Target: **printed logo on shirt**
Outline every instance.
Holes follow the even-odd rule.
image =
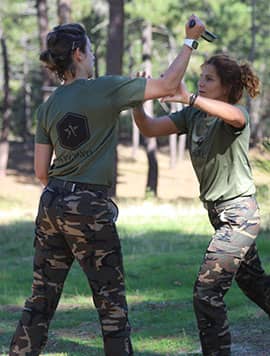
[[[66,149],[75,150],[88,141],[90,137],[90,133],[88,125],[87,117],[81,115],[69,112],[58,122],[56,127],[59,139],[59,142],[62,147]]]

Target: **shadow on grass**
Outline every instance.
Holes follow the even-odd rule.
[[[84,345],[81,340],[76,341],[63,339],[53,336],[53,329],[49,334],[49,339],[45,348],[42,354],[46,354],[53,355],[63,353],[69,356],[83,356],[87,355],[96,356],[104,356],[103,346],[89,346],[89,343],[91,343],[91,337],[87,338],[88,345]],[[8,356],[9,345],[13,334],[13,332],[0,332],[0,341],[2,346],[0,348],[0,356]],[[139,351],[134,348],[134,341],[133,344],[134,351],[136,356],[168,356],[168,352]],[[188,355],[192,355],[189,352]],[[92,341],[95,343],[95,340]]]
[[[191,288],[200,262],[197,256],[201,258],[209,236],[179,233],[169,227],[161,231],[147,230],[143,235],[130,237],[128,230],[124,232],[123,246],[125,267],[127,278],[127,293],[139,291],[139,299],[130,304],[130,316],[133,327],[135,344],[137,338],[155,342],[168,338],[181,339],[181,329],[193,345],[199,344],[194,323],[192,316],[192,297]],[[14,223],[0,226],[0,292],[2,304],[0,311],[0,351],[4,356],[13,331],[20,315],[17,308],[12,311],[10,304],[18,305],[18,292],[23,299],[29,296],[32,277],[32,263],[34,226],[32,222],[20,221]],[[76,263],[71,271],[64,289],[65,296],[71,300],[75,296],[75,302],[71,305],[65,306],[65,310],[58,310],[52,323],[50,340],[46,349],[47,353],[62,352],[72,356],[93,355],[103,355],[101,344],[100,330],[96,312],[92,307],[76,306],[76,297],[91,297],[91,293],[83,273]],[[151,351],[141,352],[135,351],[136,356],[166,356],[167,352],[156,353]],[[258,243],[259,248],[265,245],[269,246],[268,234],[262,233]],[[247,326],[254,327],[249,316],[245,316],[245,311],[241,311],[241,321]],[[166,295],[170,293],[170,300],[158,300],[152,291]],[[229,304],[233,306],[234,292],[238,297],[239,291],[233,290]],[[234,308],[242,309],[243,304],[246,300],[240,299],[239,306],[234,303]],[[261,248],[263,260],[267,258],[266,250]],[[188,282],[182,280],[183,275],[187,275]],[[183,295],[185,284],[189,287]],[[252,313],[256,313],[255,307],[251,307]],[[190,315],[184,314],[188,308]],[[89,345],[91,339],[93,339],[93,346]],[[178,281],[175,276],[180,276]],[[182,321],[184,315],[186,319]]]
[[[265,314],[254,315],[255,317],[251,315],[243,317],[236,322],[235,320],[231,326],[233,340],[232,349],[232,356],[258,355],[265,356],[269,354],[270,342],[267,336],[269,332],[269,321]],[[89,329],[89,333],[84,329],[83,336],[79,335],[81,328],[70,328],[62,329],[56,328],[52,324],[49,334],[49,340],[43,353],[53,355],[56,353],[64,353],[70,356],[83,356],[87,355],[96,356],[104,356],[100,333],[95,330],[93,335]],[[143,335],[138,331],[134,331],[132,334],[135,356],[159,356],[202,355],[197,351],[184,352],[179,347],[177,352],[168,353],[167,351],[162,352],[148,351],[138,351],[136,345],[136,338],[142,339],[143,336],[147,340],[147,336]],[[13,330],[8,332],[4,331],[0,329],[0,350],[0,356],[7,356],[8,346],[11,339]],[[185,336],[189,337],[190,340],[193,340],[194,349],[198,349],[198,338],[194,336],[193,332],[186,332]],[[58,310],[55,323],[62,319],[63,311]],[[150,336],[152,343],[159,342],[161,337],[156,337]],[[79,310],[73,312],[73,319],[77,318],[76,314]],[[65,335],[66,329],[69,329],[70,336]],[[180,338],[180,333],[174,336]],[[253,330],[252,335],[249,334],[251,329]],[[90,345],[92,339],[93,345]],[[10,323],[8,328],[11,329]],[[167,335],[163,335],[165,339]],[[15,322],[14,327],[15,330]]]

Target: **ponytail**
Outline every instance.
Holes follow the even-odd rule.
[[[257,96],[260,92],[260,82],[258,76],[254,73],[249,64],[245,62],[240,65],[241,75],[241,81],[247,92],[251,98],[253,98]]]

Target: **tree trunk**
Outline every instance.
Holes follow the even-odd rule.
[[[186,139],[187,135],[185,134],[181,135],[180,134],[178,145],[178,157],[179,161],[180,161],[184,160],[185,154],[186,143]]]
[[[140,133],[138,128],[135,123],[134,119],[133,119],[132,124],[132,155],[131,155],[133,160],[136,161],[136,158],[139,147],[140,139]],[[132,111],[131,112],[132,118],[133,118]]]
[[[109,6],[109,16],[108,39],[107,43],[106,64],[106,70],[107,74],[121,75],[122,71],[122,63],[124,43],[124,0],[108,0]],[[116,196],[117,175],[118,157],[116,147],[115,157],[116,157],[114,165],[114,175],[113,184],[110,193],[111,196]]]
[[[2,177],[6,176],[8,159],[9,155],[9,142],[8,140],[4,141],[0,140],[0,177]]]
[[[158,175],[158,163],[156,157],[157,143],[156,138],[152,137],[152,138],[144,138],[146,151],[148,162],[148,169],[146,189],[146,194],[152,194],[157,197]],[[151,76],[152,72],[151,53],[152,55],[152,25],[148,22],[143,29],[142,39],[143,51],[142,56],[143,62],[143,66],[146,73]],[[148,101],[144,104],[147,112],[150,116],[153,116],[153,101]]]
[[[132,160],[136,161],[136,158],[139,147],[140,141],[140,133],[138,127],[137,127],[133,118],[133,114],[131,109],[130,112],[132,119],[132,152],[131,154]],[[129,59],[129,72],[130,76],[133,76],[134,75],[133,71],[134,63],[134,58],[132,48],[132,44],[130,43],[128,47]]]
[[[169,137],[170,156],[170,168],[174,168],[176,164],[177,158],[177,134],[171,134]]]
[[[171,168],[175,167],[177,159],[177,134],[173,134],[169,136],[170,157],[170,168]],[[174,112],[177,110],[177,103],[173,103],[175,102],[171,103],[171,111]]]
[[[122,63],[124,44],[124,0],[108,0],[109,6],[109,19],[108,38],[107,45],[106,62],[107,74],[113,74],[120,75],[122,72]]]
[[[5,177],[7,166],[9,149],[9,145],[8,138],[10,125],[11,111],[10,89],[9,82],[10,77],[9,68],[9,61],[6,43],[3,33],[2,29],[0,29],[0,37],[2,54],[3,62],[3,89],[4,95],[2,109],[3,117],[2,126],[0,134],[0,175]]]
[[[29,82],[29,65],[27,55],[28,50],[29,52],[29,39],[25,37],[23,40],[25,51],[25,60],[23,66],[23,83],[24,103],[23,118],[21,135],[23,138],[24,142],[27,141],[31,134],[32,121],[31,104],[31,86]]]
[[[260,99],[258,98],[253,103],[251,99],[248,95],[247,100],[247,109],[250,114],[251,118],[251,145],[253,146],[259,141],[260,131],[259,126],[260,128],[260,119],[259,110],[260,102],[259,104]],[[255,58],[256,52],[256,38],[258,27],[257,29],[256,22],[256,1],[258,0],[251,0],[251,44],[248,59],[250,63],[253,63]]]
[[[57,0],[57,9],[59,25],[60,24],[70,23],[71,21],[71,0]]]
[[[48,25],[48,17],[47,0],[36,0],[38,26],[39,34],[40,50],[42,51],[46,49],[46,40],[47,34],[49,30]],[[54,82],[53,77],[49,72],[49,71],[42,66],[41,68],[41,72],[43,85],[42,89],[43,91],[43,99],[46,100],[51,93],[51,89],[53,85]]]

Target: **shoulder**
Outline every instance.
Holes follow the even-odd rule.
[[[42,115],[44,112],[46,105],[46,103],[44,102],[40,104],[35,110],[35,111],[34,115],[36,120],[40,120],[42,116]]]
[[[241,110],[241,111],[243,114],[246,120],[246,123],[249,123],[250,119],[249,114],[245,106],[244,106],[240,104],[234,104],[234,106]]]
[[[120,85],[131,84],[137,85],[140,83],[145,83],[147,79],[143,78],[132,78],[127,76],[113,75],[105,75],[107,76],[102,76],[95,79],[96,83],[96,84],[107,85],[122,86]]]

